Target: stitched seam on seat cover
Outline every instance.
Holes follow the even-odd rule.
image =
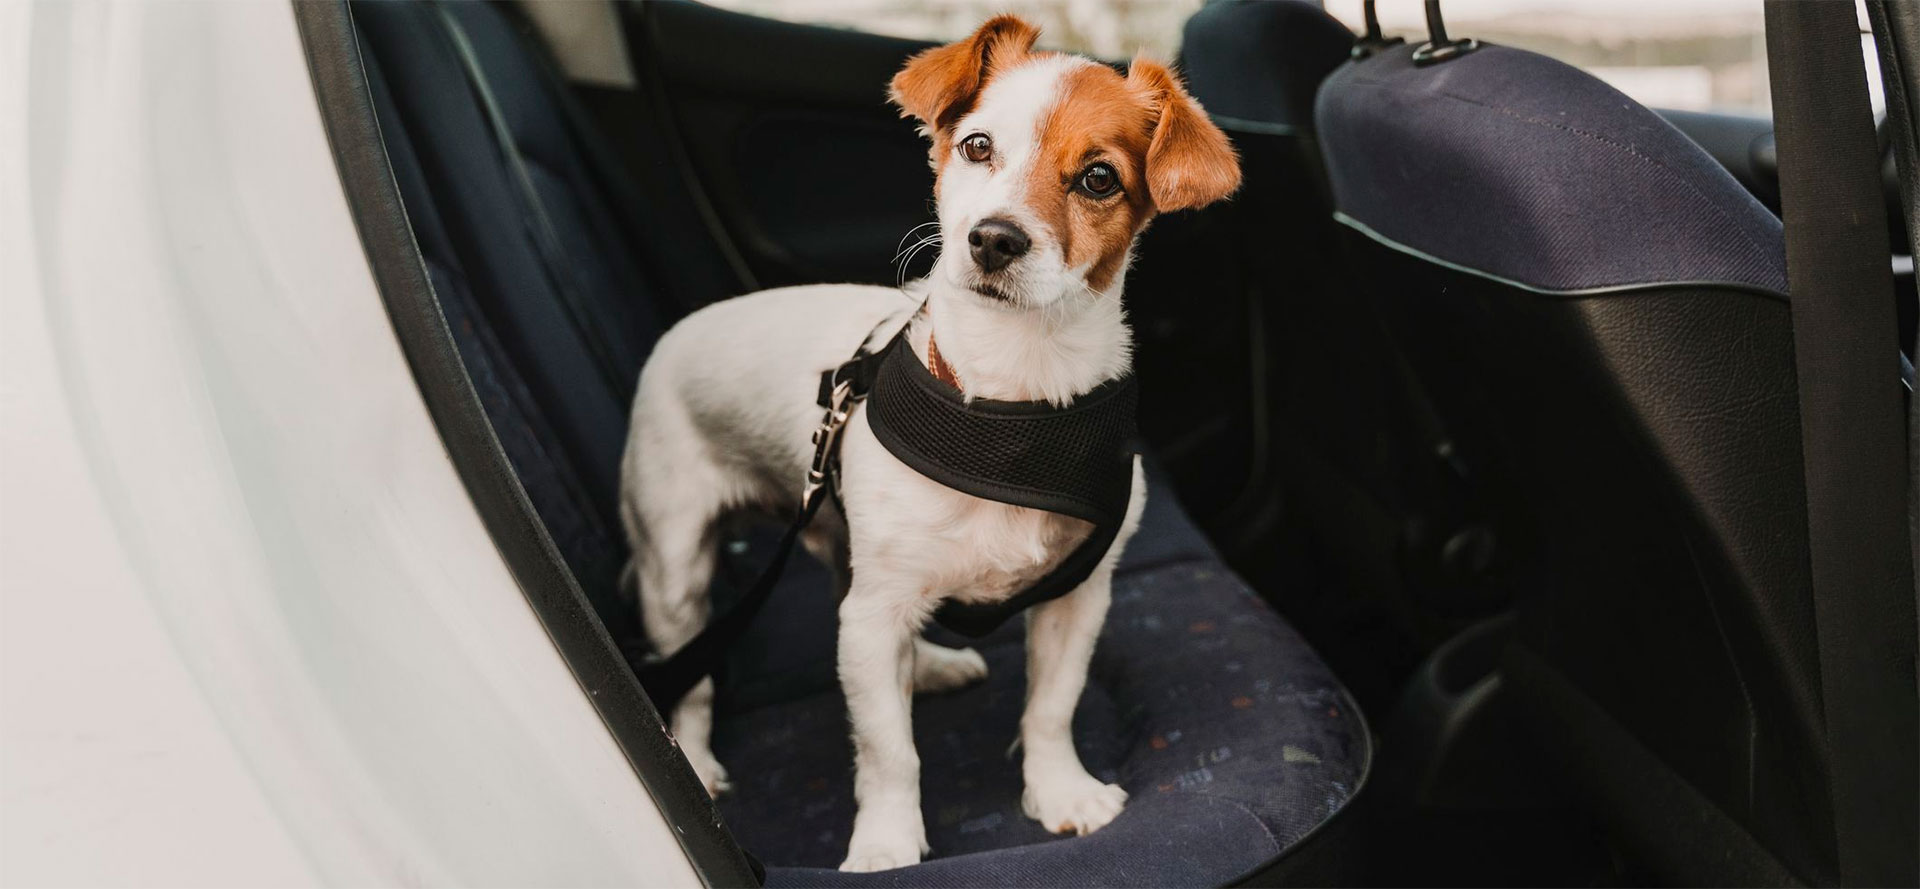
[[[1283,852],[1292,847],[1293,843],[1282,843],[1260,815],[1247,805],[1231,798],[1224,796],[1186,791],[1170,791],[1167,796],[1180,795],[1228,805],[1239,810],[1251,818],[1268,838],[1275,852]]]
[[[1477,107],[1485,108],[1518,121],[1563,131],[1613,148],[1651,167],[1670,180],[1683,186],[1716,215],[1731,225],[1748,245],[1764,255],[1768,252],[1765,247],[1749,237],[1737,219],[1717,202],[1669,166],[1628,146],[1596,133],[1530,116],[1515,111],[1444,91],[1436,91],[1438,95]]]
[[[1764,254],[1770,253],[1765,247],[1749,237],[1735,217],[1673,169],[1649,156],[1599,134],[1536,117],[1436,88],[1433,95],[1491,111],[1521,122],[1563,131],[1613,148],[1651,167],[1669,179],[1683,186],[1717,215],[1736,229],[1749,246]],[[1353,82],[1385,87],[1388,82],[1356,77]]]

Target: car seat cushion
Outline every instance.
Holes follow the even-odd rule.
[[[1319,93],[1315,117],[1336,202],[1346,222],[1393,246],[1539,291],[1570,292],[1675,282],[1736,284],[1785,293],[1785,263],[1780,222],[1705,151],[1655,113],[1584,71],[1534,53],[1491,45],[1442,64],[1416,66],[1410,46],[1396,47],[1342,67],[1327,78]]]
[[[775,590],[741,639],[730,646],[722,672],[719,706],[724,710],[745,710],[837,689],[835,662],[836,608],[827,571],[811,558],[792,558]],[[1149,494],[1137,532],[1124,549],[1115,574],[1122,578],[1133,572],[1184,561],[1218,561],[1218,556],[1172,495],[1171,480],[1150,456],[1145,461]],[[712,592],[716,613],[722,613],[756,580],[780,538],[779,530],[765,525],[738,536],[723,549],[724,555]],[[971,644],[957,635],[939,637],[953,646]]]
[[[832,681],[798,696],[742,708],[723,686],[715,731],[715,750],[734,780],[721,811],[743,846],[769,864],[769,885],[1171,885],[1227,882],[1287,849],[1341,809],[1363,780],[1370,754],[1368,733],[1357,709],[1314,651],[1231,573],[1211,558],[1194,558],[1122,572],[1073,727],[1078,748],[1090,772],[1129,791],[1130,805],[1111,825],[1087,837],[1057,838],[1021,813],[1020,757],[1012,748],[1025,695],[1024,622],[1012,622],[976,644],[989,665],[989,679],[967,690],[916,698],[913,727],[922,764],[923,809],[933,854],[916,867],[870,875],[838,874],[853,823],[852,760],[844,701]],[[824,592],[815,605],[831,609]]]

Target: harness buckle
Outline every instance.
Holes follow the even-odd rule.
[[[836,454],[839,434],[849,420],[854,402],[852,381],[836,380],[828,401],[826,412],[811,436],[814,452],[803,488],[802,503],[805,508],[828,483],[830,469]]]

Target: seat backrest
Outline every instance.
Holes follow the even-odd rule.
[[[1518,557],[1515,581],[1521,620],[1506,676],[1548,749],[1619,836],[1666,881],[1707,882],[1827,879],[1834,875],[1808,569],[1796,393],[1780,223],[1707,154],[1655,114],[1585,73],[1536,54],[1490,45],[1442,64],[1418,67],[1400,46],[1336,71],[1321,89],[1316,114],[1336,205],[1372,294],[1402,348],[1432,391],[1467,460],[1496,491],[1507,550]]]
[[[1142,237],[1126,279],[1129,314],[1142,345],[1136,357],[1154,427],[1183,430],[1164,450],[1186,505],[1211,526],[1243,530],[1248,540],[1265,539],[1272,527],[1255,528],[1272,478],[1262,429],[1272,423],[1263,416],[1278,399],[1266,399],[1258,344],[1272,324],[1266,289],[1245,260],[1252,249],[1269,256],[1313,255],[1315,238],[1324,238],[1325,207],[1316,213],[1311,206],[1324,191],[1316,165],[1303,162],[1302,148],[1309,145],[1312,89],[1344,56],[1352,37],[1314,4],[1223,1],[1199,8],[1184,24],[1178,66],[1189,90],[1231,140],[1240,158],[1243,185],[1234,198],[1202,209],[1158,216]],[[1309,195],[1305,203],[1269,206],[1266,195]],[[1256,587],[1275,588],[1269,579],[1255,579]],[[1165,383],[1183,381],[1174,392]],[[1204,379],[1203,387],[1183,382]]]
[[[618,522],[618,478],[633,388],[652,343],[684,309],[737,291],[716,256],[687,248],[687,232],[702,232],[698,219],[662,219],[660,209],[643,202],[608,157],[532,37],[494,3],[397,3],[356,1],[351,5],[388,153],[435,291],[502,446],[566,560],[618,641],[633,652],[640,643],[636,614],[615,590],[626,547]],[[677,227],[675,256],[659,256],[649,227]]]
[[[1276,507],[1244,510],[1220,524],[1223,539],[1247,541],[1237,560],[1262,589],[1283,590],[1285,606],[1363,700],[1388,701],[1399,692],[1407,667],[1461,627],[1505,607],[1502,579],[1458,541],[1473,539],[1482,507],[1442,454],[1444,439],[1422,386],[1395,357],[1372,307],[1352,296],[1315,127],[1314,98],[1323,80],[1348,60],[1355,36],[1316,3],[1226,0],[1201,7],[1186,23],[1180,63],[1190,88],[1240,152],[1246,183],[1232,201],[1201,214],[1227,220],[1218,228],[1187,232],[1157,221],[1148,246],[1159,249],[1170,232],[1189,235],[1177,250],[1146,251],[1129,287],[1180,287],[1154,280],[1168,256],[1180,258],[1179,279],[1192,292],[1195,265],[1208,265],[1213,293],[1246,293],[1254,304],[1247,323],[1258,363],[1243,373],[1258,380],[1254,410],[1270,409],[1273,419],[1249,438],[1272,451],[1271,465],[1284,491]],[[1208,368],[1216,359],[1194,348],[1172,372],[1211,380],[1195,399],[1241,394],[1220,383],[1234,367]],[[1213,483],[1238,496],[1251,476],[1217,471]],[[1181,479],[1197,500],[1210,480]],[[1252,414],[1238,401],[1224,411],[1235,418]],[[1219,298],[1200,304],[1218,313]]]

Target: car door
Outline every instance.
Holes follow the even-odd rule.
[[[841,280],[891,284],[926,272],[933,251],[924,249],[904,272],[892,262],[916,226],[932,220],[932,179],[924,142],[887,101],[886,84],[908,56],[929,43],[753,16],[695,3],[646,3],[629,10],[626,23],[643,87],[659,105],[665,131],[677,137],[675,164],[710,207],[711,221],[737,249],[759,287]]]

